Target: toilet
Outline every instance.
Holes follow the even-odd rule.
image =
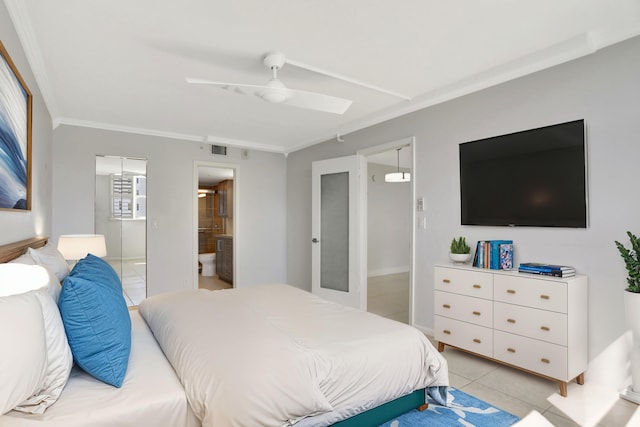
[[[215,259],[216,253],[203,253],[198,255],[198,259],[202,266],[202,273],[201,271],[202,276],[213,276],[215,273]]]

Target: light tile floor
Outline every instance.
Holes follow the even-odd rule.
[[[584,386],[577,385],[574,381],[568,385],[568,397],[560,397],[557,383],[448,347],[442,353],[448,363],[451,385],[515,415],[525,419],[530,412],[535,411],[539,413],[555,427],[640,427],[640,409],[637,405],[619,398],[618,392],[605,386],[589,382],[588,373]],[[408,273],[368,278],[368,309],[372,312],[396,320],[408,322],[409,287]],[[433,337],[428,337],[436,347]],[[526,425],[539,425],[539,422]]]
[[[123,293],[128,306],[137,306],[142,300],[146,298],[146,261],[143,259],[134,259],[130,260],[107,260],[114,269],[121,279],[123,289]]]
[[[215,290],[224,289],[228,289],[233,287],[232,285],[226,282],[219,279],[217,275],[211,276],[203,276],[200,274],[198,274],[199,288],[204,289]]]

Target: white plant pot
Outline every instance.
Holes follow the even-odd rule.
[[[459,254],[449,253],[449,256],[451,260],[455,262],[462,263],[466,262],[470,258],[470,254]]]
[[[636,293],[625,291],[624,296],[625,319],[628,327],[632,332],[632,346],[630,358],[632,381],[631,386],[621,393],[621,397],[640,405],[640,293]]]

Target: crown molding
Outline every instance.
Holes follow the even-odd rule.
[[[343,137],[349,134],[416,111],[476,92],[521,77],[592,54],[601,49],[640,35],[640,23],[635,23],[629,26],[612,29],[590,31],[511,61],[505,63],[464,79],[452,83],[414,98],[410,101],[403,101],[390,107],[371,114],[364,118],[326,132],[318,137],[287,150],[287,154],[324,142],[336,139],[336,135]]]
[[[211,135],[205,136],[172,132],[161,131],[152,129],[140,128],[100,122],[75,119],[73,118],[56,118],[53,122],[54,129],[61,125],[91,128],[119,132],[152,136],[198,142],[212,144],[222,144],[235,147],[252,149],[269,152],[284,153],[284,148],[280,146],[269,145],[258,142],[245,140],[233,139]]]
[[[5,0],[5,5],[12,21],[35,80],[50,115],[53,118],[58,115],[58,108],[49,79],[47,75],[43,59],[42,51],[36,39],[32,24],[29,18],[27,2],[22,0]]]

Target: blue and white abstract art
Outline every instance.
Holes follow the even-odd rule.
[[[22,85],[16,71],[11,67],[9,57],[4,48],[0,43],[0,166],[0,209],[14,209],[25,210],[29,209],[28,196],[28,155],[30,115],[29,109],[30,95],[27,88]]]

